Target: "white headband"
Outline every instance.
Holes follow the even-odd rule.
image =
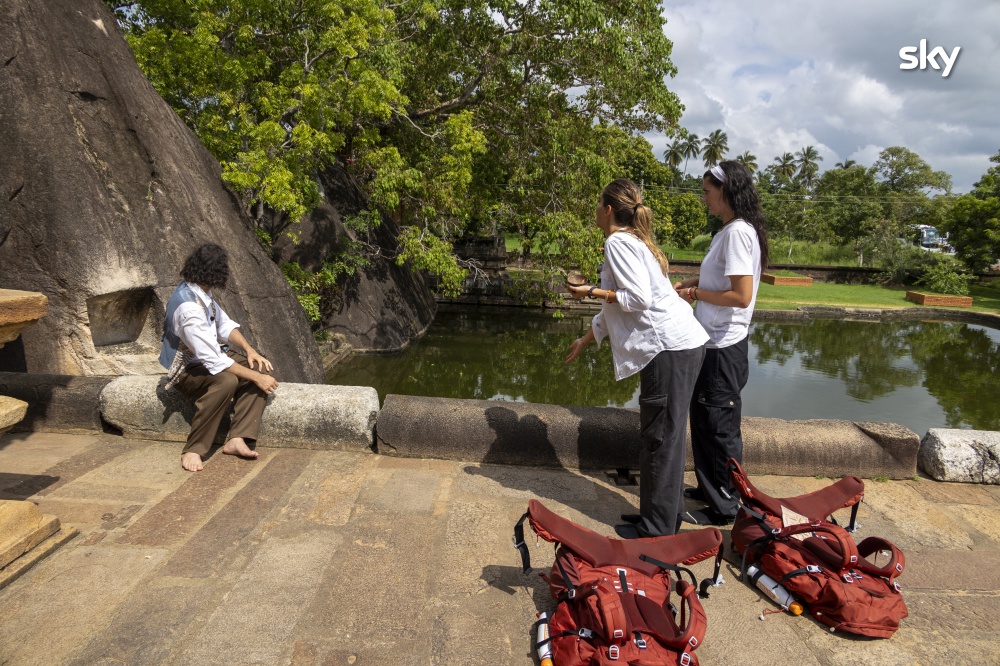
[[[721,182],[726,182],[726,175],[720,165],[717,164],[710,169],[710,173]]]

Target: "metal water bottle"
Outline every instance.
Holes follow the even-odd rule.
[[[796,601],[788,591],[781,585],[765,574],[761,574],[756,580],[756,586],[776,603],[785,608],[793,615],[799,615],[803,613],[804,608],[800,602]],[[750,565],[747,569],[747,574],[752,580],[758,573],[759,569],[755,566]]]
[[[547,614],[543,612],[539,615],[539,619],[537,633],[537,651],[540,662],[540,666],[553,666],[551,644],[550,642],[545,642],[549,637],[549,623]]]

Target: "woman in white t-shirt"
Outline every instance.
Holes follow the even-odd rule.
[[[691,523],[725,525],[732,521],[738,507],[738,496],[733,490],[727,464],[730,457],[742,462],[741,411],[741,392],[748,380],[748,332],[762,271],[768,261],[768,245],[764,220],[752,174],[746,166],[736,161],[725,161],[706,172],[703,178],[703,199],[712,214],[722,218],[724,226],[713,238],[707,254],[701,265],[699,277],[677,282],[674,287],[683,299],[696,304],[695,315],[710,337],[690,408],[692,444],[698,487],[684,492],[687,496],[704,501],[709,507],[681,514],[684,520]]]
[[[640,373],[640,514],[623,514],[626,523],[615,527],[619,535],[628,538],[667,535],[677,532],[682,501],[687,414],[708,336],[695,319],[692,310],[678,295],[667,278],[667,259],[652,240],[652,211],[643,204],[640,188],[628,179],[618,179],[603,189],[596,210],[596,223],[606,237],[600,287],[587,285],[567,287],[574,298],[593,297],[605,302],[585,335],[572,343],[566,362],[574,361],[588,344],[609,338],[612,350],[616,380]]]

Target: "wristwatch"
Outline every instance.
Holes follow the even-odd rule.
[[[593,298],[595,298],[594,297],[593,293],[596,288],[599,288],[595,285],[591,286],[587,293],[588,297]]]

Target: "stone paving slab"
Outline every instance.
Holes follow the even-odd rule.
[[[511,528],[533,497],[572,520],[609,536],[620,513],[636,510],[637,487],[615,485],[603,473],[389,457],[366,453],[261,448],[261,459],[251,462],[215,453],[197,475],[180,470],[179,446],[104,435],[61,438],[22,434],[0,437],[0,475],[5,461],[19,460],[18,476],[58,479],[28,496],[81,534],[0,591],[0,663],[11,664],[393,664],[534,664],[529,629],[537,612],[555,608],[546,585],[537,574],[552,565],[553,546],[529,539],[535,573],[524,575],[510,540]],[[922,480],[869,482],[858,537],[881,534],[905,547],[908,569],[900,580],[911,613],[891,640],[860,640],[827,631],[810,618],[776,614],[757,619],[772,604],[736,580],[732,563],[724,564],[725,583],[704,602],[709,621],[707,637],[698,652],[702,664],[864,664],[995,663],[1000,641],[1000,535],[994,527],[1000,502],[995,489]],[[806,493],[831,482],[811,477],[760,476],[754,479],[762,490],[784,495]],[[711,574],[711,562],[694,566],[699,578]]]

